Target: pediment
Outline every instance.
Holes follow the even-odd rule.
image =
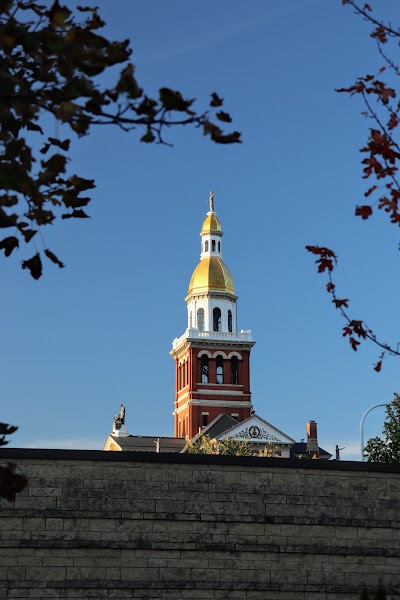
[[[217,438],[221,440],[225,437],[231,437],[239,439],[247,439],[251,442],[260,443],[271,443],[292,445],[296,442],[291,438],[257,415],[252,415],[252,416],[220,434]]]

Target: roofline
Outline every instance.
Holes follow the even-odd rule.
[[[227,433],[239,425],[243,425],[248,421],[254,418],[255,417],[286,438],[292,442],[293,444],[296,443],[294,439],[289,436],[255,413],[246,419],[242,421],[238,422],[238,424],[233,426],[225,432],[223,432],[223,435],[229,434]],[[281,443],[287,444],[287,442],[283,442]],[[264,442],[259,442],[262,443]]]
[[[71,450],[49,449],[9,448],[0,448],[0,461],[35,460],[97,461],[108,462],[127,462],[136,463],[185,464],[225,465],[266,468],[310,469],[340,471],[395,473],[400,473],[400,463],[376,463],[351,461],[323,460],[306,460],[278,458],[244,457],[221,455],[210,455],[171,453],[139,452],[132,451],[128,452],[110,452],[98,450]]]

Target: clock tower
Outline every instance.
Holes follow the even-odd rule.
[[[250,417],[252,408],[250,386],[250,351],[254,344],[251,330],[237,330],[237,299],[231,274],[222,258],[222,240],[223,234],[221,224],[214,210],[214,193],[210,192],[209,209],[200,231],[201,243],[200,261],[191,277],[186,298],[188,325],[183,335],[173,341],[173,347],[170,353],[175,360],[175,385],[174,436],[191,438],[217,416],[224,413],[234,418],[239,422]]]

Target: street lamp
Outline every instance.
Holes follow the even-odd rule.
[[[363,415],[360,422],[360,442],[361,460],[363,461],[365,460],[364,453],[364,433],[363,428],[365,419],[368,414],[374,409],[378,407],[385,406],[387,406],[391,403],[382,403],[371,406],[367,409]]]

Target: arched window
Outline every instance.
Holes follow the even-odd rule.
[[[208,356],[206,355],[202,355],[201,358],[201,382],[204,383],[208,383],[209,381],[209,363]]]
[[[239,384],[238,371],[238,360],[237,356],[233,356],[231,359],[231,383],[235,385]]]
[[[221,246],[221,242],[219,240],[218,243],[218,252],[222,251],[220,250]]]
[[[221,331],[221,312],[220,308],[217,307],[213,309],[213,331]]]
[[[207,239],[205,242],[205,252],[208,252],[209,247],[209,243]]]
[[[215,251],[215,247],[216,243],[214,239],[212,241],[212,251]]]
[[[216,383],[218,384],[222,384],[223,382],[223,357],[219,354],[216,358]]]
[[[204,310],[203,308],[199,308],[197,312],[197,326],[199,330],[200,331],[204,331]]]
[[[228,310],[228,331],[231,332],[232,332],[232,311],[230,310]]]

